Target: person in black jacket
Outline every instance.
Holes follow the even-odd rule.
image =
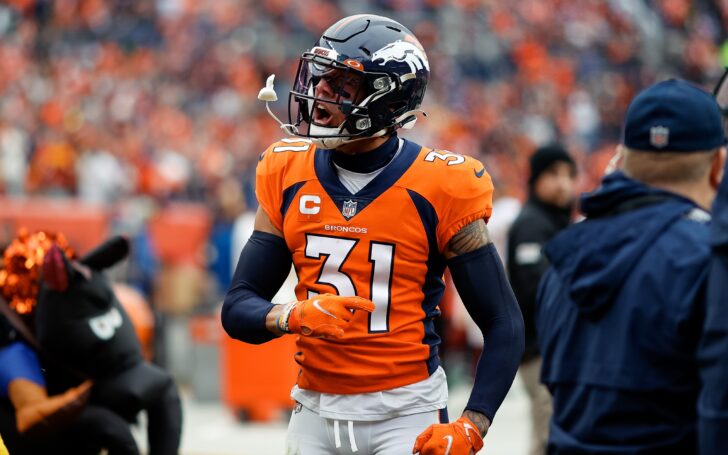
[[[530,159],[529,198],[509,231],[508,240],[508,260],[509,278],[523,314],[525,324],[526,344],[519,372],[531,401],[532,438],[530,453],[534,455],[545,453],[551,409],[550,396],[547,389],[538,381],[541,362],[538,350],[534,322],[534,307],[538,285],[541,277],[548,267],[548,263],[541,250],[544,244],[560,231],[570,224],[574,198],[574,186],[576,174],[575,162],[562,145],[553,144],[539,147]]]

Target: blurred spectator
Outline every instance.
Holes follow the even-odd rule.
[[[216,288],[216,294],[222,299],[230,284],[237,261],[243,246],[236,241],[236,224],[246,211],[243,191],[238,182],[228,179],[219,186],[215,195],[216,209],[210,237],[210,258],[208,266],[215,280]]]
[[[28,150],[29,146],[29,141],[28,134],[21,129],[8,124],[4,124],[0,119],[0,168],[2,172],[3,189],[6,194],[13,196],[22,195],[25,191],[25,183],[27,172],[29,156]]]
[[[105,150],[90,151],[82,156],[77,162],[76,171],[78,178],[78,196],[83,200],[91,203],[108,204],[116,202],[120,198],[126,195],[131,184],[129,172],[117,157]]]
[[[548,436],[548,426],[551,415],[551,399],[548,391],[540,382],[541,359],[538,350],[534,317],[537,291],[541,277],[550,264],[542,252],[543,246],[570,223],[574,204],[576,167],[574,160],[560,144],[539,147],[530,158],[529,198],[511,227],[508,238],[508,262],[509,279],[521,308],[526,329],[526,346],[519,371],[530,400],[532,432],[530,455],[545,455]]]

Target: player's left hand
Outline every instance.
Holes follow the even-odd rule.
[[[476,425],[471,422],[469,418],[462,416],[454,422],[447,424],[435,424],[431,425],[417,437],[412,453],[423,455],[469,455],[477,453],[483,446],[483,440]]]

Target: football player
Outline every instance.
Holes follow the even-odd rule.
[[[396,130],[414,126],[429,78],[429,62],[421,44],[407,28],[390,18],[358,14],[339,21],[326,30],[315,46],[302,54],[289,101],[289,123],[281,126],[294,137],[274,143],[261,155],[257,170],[256,193],[260,206],[256,215],[255,231],[242,252],[222,310],[222,323],[229,336],[250,343],[262,343],[287,334],[296,336],[298,350],[295,359],[302,368],[291,394],[298,404],[289,424],[288,454],[373,453],[383,455],[407,453],[465,455],[478,452],[491,421],[513,381],[524,346],[523,318],[485,225],[491,213],[493,186],[484,166],[476,160],[444,150],[428,148],[398,137]],[[442,276],[448,266],[460,296],[484,335],[486,347],[478,365],[474,388],[463,415],[449,424],[446,416],[447,384],[438,356],[439,339],[433,324],[444,287]],[[288,274],[292,261],[298,277],[297,300],[283,306],[269,302]],[[261,99],[275,99],[271,88],[261,91]]]

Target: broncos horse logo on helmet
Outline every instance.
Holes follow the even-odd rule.
[[[386,65],[389,61],[394,60],[400,62],[405,62],[409,65],[410,69],[413,74],[424,68],[429,72],[429,63],[423,50],[419,47],[412,43],[398,40],[373,53],[372,56],[372,61],[376,62],[382,60],[381,65]]]
[[[289,96],[289,124],[284,126],[288,132],[309,139],[320,148],[333,148],[360,139],[382,136],[402,127],[411,128],[416,120],[416,115],[423,99],[429,76],[429,64],[423,48],[411,32],[398,22],[385,17],[373,15],[356,15],[342,19],[325,31],[315,46],[302,54],[294,84]],[[335,72],[345,80],[356,80],[359,92],[353,95],[338,90],[334,100],[315,96],[314,88],[320,79],[328,77]],[[333,105],[347,115],[341,125],[325,126],[315,123],[312,113],[317,103]]]

